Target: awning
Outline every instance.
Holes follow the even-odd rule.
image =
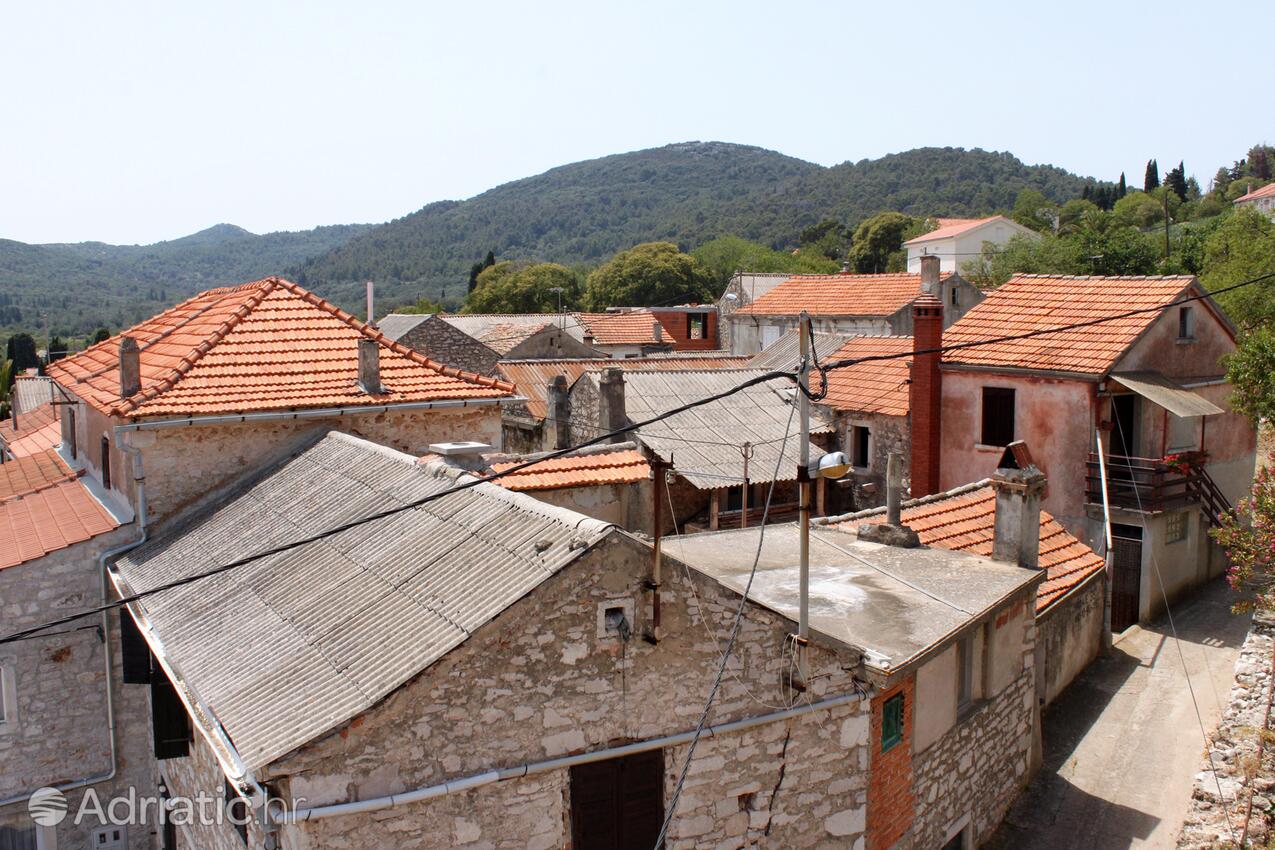
[[[1112,377],[1125,387],[1169,411],[1179,417],[1188,417],[1210,415],[1224,413],[1222,409],[1198,394],[1181,386],[1169,378],[1155,371],[1129,371],[1131,372],[1112,373]]]

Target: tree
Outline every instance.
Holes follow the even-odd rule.
[[[1160,186],[1160,181],[1157,161],[1154,159],[1150,159],[1147,164],[1144,180],[1144,191],[1149,193]]]
[[[1034,188],[1025,188],[1019,191],[1010,217],[1016,222],[1037,232],[1053,232],[1057,225],[1059,207]],[[1088,192],[1090,186],[1086,185],[1083,191]]]
[[[1099,205],[1089,200],[1081,199],[1074,199],[1065,203],[1058,211],[1057,230],[1059,234],[1073,233],[1079,230],[1087,217],[1100,212]]]
[[[855,230],[849,255],[850,266],[859,273],[880,273],[893,270],[902,270],[906,258],[901,249],[905,239],[924,233],[927,225],[925,220],[895,212],[883,212],[862,221]]]
[[[1125,173],[1121,172],[1116,191],[1116,201],[1126,196],[1127,192],[1127,186]]]
[[[566,310],[574,309],[580,300],[580,280],[569,268],[553,263],[540,263],[534,264],[503,262],[492,266],[478,276],[475,289],[465,298],[464,311],[470,313],[548,313],[557,311],[560,302]],[[553,291],[560,288],[562,293]]]
[[[29,333],[18,333],[8,339],[6,359],[13,361],[14,375],[19,374],[30,368],[37,368],[41,365],[34,338]]]
[[[1243,600],[1236,608],[1256,607],[1262,610],[1275,610],[1275,452],[1256,475],[1248,497],[1238,502],[1234,515],[1223,515],[1220,526],[1210,533],[1224,548],[1231,563],[1228,573],[1228,581],[1234,590],[1253,594],[1253,601]]]
[[[1116,221],[1121,225],[1144,229],[1150,227],[1163,220],[1163,211],[1161,203],[1152,195],[1145,192],[1133,192],[1116,202],[1112,211]]]
[[[1165,187],[1174,193],[1180,201],[1186,201],[1188,194],[1188,186],[1184,168],[1184,163],[1180,162],[1178,166],[1167,173],[1165,180]]]
[[[1262,421],[1275,422],[1275,328],[1263,327],[1243,334],[1235,351],[1224,358],[1228,379],[1233,389],[1231,402],[1234,409],[1247,417],[1255,428],[1262,428]]]
[[[422,297],[411,305],[396,308],[394,312],[402,314],[433,314],[441,312],[445,309],[442,304],[426,297]]]
[[[614,306],[655,306],[682,302],[708,302],[716,297],[711,273],[691,256],[680,252],[676,245],[665,242],[653,242],[639,245],[619,253],[589,275],[584,294],[584,302],[587,309],[598,311]]]
[[[1221,221],[1205,243],[1202,281],[1209,290],[1221,289],[1275,271],[1275,222],[1253,209],[1238,209]],[[1234,322],[1243,329],[1254,329],[1265,326],[1275,326],[1275,280],[1218,295],[1218,300]]]
[[[484,260],[473,264],[470,269],[467,293],[472,293],[476,288],[479,275],[485,270],[495,265],[495,258],[494,251],[489,251]]]
[[[986,246],[979,257],[961,266],[962,276],[980,287],[998,286],[1017,273],[1122,275],[1154,273],[1159,259],[1156,240],[1116,221],[1113,214],[1089,208],[1079,218],[1071,232],[1055,236],[1045,235],[1035,238],[1023,235],[1015,237],[1001,250]]]
[[[95,344],[106,341],[110,338],[111,334],[108,328],[104,327],[99,327],[93,334],[90,344]]]
[[[51,363],[66,356],[68,352],[66,343],[60,336],[51,336],[49,342],[47,353],[47,361]]]
[[[690,253],[711,275],[718,291],[722,290],[737,271],[827,274],[838,272],[840,265],[817,251],[805,249],[793,252],[777,251],[734,235],[726,235],[714,239],[700,246]]]
[[[824,219],[817,224],[804,229],[799,236],[800,251],[804,253],[816,253],[829,260],[838,260],[845,256],[852,235],[846,227],[834,219]]]

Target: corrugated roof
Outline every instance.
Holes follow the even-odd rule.
[[[637,450],[622,451],[570,456],[546,460],[496,480],[500,485],[510,490],[521,491],[552,490],[570,487],[636,483],[650,478],[650,467],[645,457]],[[524,461],[491,464],[492,473],[502,472]]]
[[[868,413],[895,416],[907,416],[910,409],[910,356],[899,356],[892,359],[866,362],[828,371],[828,392],[822,403],[839,411]],[[858,336],[850,339],[839,350],[820,357],[824,362],[865,357],[897,355],[909,355],[914,345],[912,336]]]
[[[57,416],[57,408],[52,404],[46,402],[24,413],[18,413],[16,429],[12,417],[0,421],[0,441],[11,456],[17,458],[24,457],[43,452],[57,446],[61,440],[61,426]]]
[[[22,375],[15,378],[11,394],[11,405],[21,412],[28,412],[39,406],[51,403],[54,399],[52,387],[53,383],[49,377]]]
[[[1194,276],[1144,276],[1104,277],[1037,275],[1017,275],[994,291],[945,331],[942,339],[945,346],[991,339],[1105,318],[1137,309],[1160,307],[1176,300],[1195,284]],[[947,353],[943,362],[982,366],[1033,369],[1101,375],[1110,370],[1141,333],[1163,314],[1149,312],[1088,327],[1034,337],[973,347]]]
[[[748,368],[772,370],[794,370],[799,366],[800,358],[799,329],[794,329],[787,332],[761,352],[748,359],[747,364]],[[829,358],[830,354],[840,348],[852,335],[820,333],[816,332],[813,336],[816,353],[821,361]]]
[[[120,524],[91,493],[79,478],[51,449],[0,465],[0,570],[27,562],[117,528]]]
[[[576,559],[614,529],[609,525],[485,482],[413,509],[147,599],[138,604],[189,686],[207,704],[250,769],[258,769],[364,711],[457,646],[504,609]],[[211,510],[126,556],[116,566],[127,587],[140,591],[451,488],[465,476],[438,463],[418,465],[415,458],[344,434],[334,433]]]
[[[404,335],[426,320],[430,318],[432,314],[388,314],[377,322],[376,328],[390,340],[397,341]]]
[[[741,446],[748,441],[753,447],[748,477],[755,482],[795,480],[799,452],[798,421],[788,397],[794,390],[793,381],[777,378],[637,430],[635,439],[672,465],[676,472],[701,489],[723,488],[741,481],[743,468]],[[750,378],[765,374],[765,370],[723,371],[625,371],[625,411],[631,423],[648,419],[690,402],[732,389]],[[831,415],[816,406],[811,415],[811,433],[826,433],[833,429]],[[824,451],[811,444],[811,457],[818,457]]]
[[[438,364],[388,339],[375,329],[297,285],[276,277],[248,284],[207,291],[124,332],[137,340],[140,350],[142,391],[128,398],[119,397],[118,336],[49,365],[48,375],[93,406],[109,415],[138,417],[219,414],[457,399],[503,398],[512,388],[497,381]],[[373,397],[358,388],[357,345],[360,338],[375,339],[380,346],[380,373],[387,392]]]
[[[888,273],[887,274],[855,275],[848,274],[795,276],[770,290],[750,304],[735,311],[730,315],[772,315],[795,316],[804,310],[812,316],[846,316],[889,317],[913,301],[921,294],[920,274]],[[949,272],[941,275],[941,280],[951,276]]]
[[[1236,199],[1235,203],[1249,202],[1268,197],[1275,197],[1275,183],[1271,183],[1267,185],[1247,193]]]
[[[940,218],[936,220],[938,227],[934,230],[911,239],[903,243],[905,246],[958,236],[962,234],[998,220],[1010,223],[1016,228],[1022,227],[1006,217],[998,215],[984,218],[968,219],[961,219],[957,218],[949,219]]]
[[[1166,376],[1154,371],[1142,370],[1112,373],[1112,377],[1129,389],[1180,417],[1188,417],[1221,414],[1225,411],[1198,394],[1181,386]]]
[[[515,385],[517,393],[526,399],[527,412],[536,419],[543,419],[547,414],[547,384],[553,377],[560,374],[566,376],[569,386],[587,371],[607,367],[682,370],[730,369],[743,367],[748,358],[742,356],[712,355],[702,352],[688,353],[672,353],[640,358],[613,359],[609,358],[588,359],[528,360],[502,361],[496,365],[503,378]]]
[[[903,504],[902,521],[915,530],[925,545],[990,557],[993,544],[995,512],[995,495],[988,479],[949,492]],[[1040,567],[1046,571],[1045,579],[1037,588],[1037,611],[1041,612],[1105,566],[1102,557],[1069,533],[1047,511],[1042,511],[1040,521]],[[884,522],[886,509],[882,508],[870,514],[856,514],[841,524],[847,530],[853,531],[859,524]],[[829,527],[838,528],[837,517],[829,520]]]

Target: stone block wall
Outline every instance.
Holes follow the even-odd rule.
[[[1098,571],[1081,586],[1043,612],[1037,619],[1036,661],[1038,674],[1037,695],[1044,705],[1051,703],[1065,688],[1102,651],[1106,586],[1106,571]]]
[[[397,342],[446,365],[488,376],[496,375],[496,362],[501,358],[497,352],[477,339],[462,331],[435,315],[426,319],[399,338]]]

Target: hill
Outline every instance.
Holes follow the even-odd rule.
[[[247,281],[282,272],[310,258],[327,252],[371,228],[367,225],[326,226],[303,232],[281,232],[258,235],[231,224],[219,224],[189,236],[145,246],[119,246],[96,242],[34,245],[0,239],[0,329],[45,332],[74,337],[88,334],[103,323],[116,330],[153,314],[202,289]]]
[[[1011,208],[1019,190],[1031,185],[1058,202],[1080,196],[1085,179],[1051,166],[1027,166],[1010,154],[951,148],[927,148],[828,168],[756,147],[715,142],[690,142],[571,164],[495,188],[465,201],[439,202],[355,237],[332,251],[299,264],[298,281],[343,304],[357,304],[362,280],[377,280],[380,303],[409,302],[423,296],[456,303],[463,294],[469,266],[493,249],[499,257],[574,263],[596,263],[614,252],[644,241],[667,240],[688,248],[729,232],[779,248],[794,246],[801,229],[831,217],[851,225],[883,209],[919,214],[971,215]]]

